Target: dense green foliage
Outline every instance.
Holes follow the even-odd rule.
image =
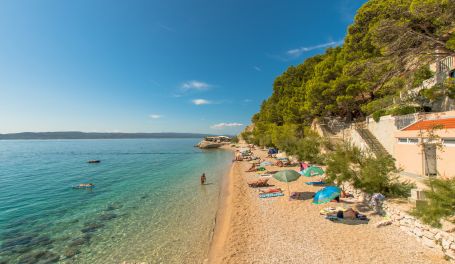
[[[327,159],[326,180],[339,185],[343,183],[350,183],[356,188],[361,190],[368,194],[381,193],[393,197],[407,197],[410,193],[410,191],[413,186],[407,182],[399,182],[397,174],[398,171],[395,165],[394,159],[390,156],[382,156],[376,157],[362,152],[357,148],[348,144],[346,144],[339,147],[334,151],[329,154]]]
[[[455,179],[454,178],[450,179],[430,179],[427,183],[429,190],[424,193],[428,201],[424,204],[419,205],[414,209],[413,214],[421,219],[425,223],[430,224],[436,227],[442,226],[440,220],[444,218],[448,219],[453,221],[453,217],[455,214]]]
[[[237,136],[233,136],[230,141],[230,142],[235,144],[240,142],[239,141],[239,140]]]
[[[295,126],[297,138],[304,138],[304,127],[310,125],[313,119],[319,117],[338,116],[349,120],[378,112],[374,116],[382,116],[384,110],[394,105],[394,98],[401,90],[417,86],[433,74],[426,65],[438,55],[455,54],[454,43],[455,0],[370,0],[358,10],[354,22],[348,29],[343,46],[328,49],[324,54],[308,58],[301,64],[289,67],[282,75],[277,77],[274,82],[272,95],[262,103],[259,113],[255,114],[252,119],[255,126],[254,137],[261,136],[255,141],[262,145],[272,145],[271,132],[286,124]]]

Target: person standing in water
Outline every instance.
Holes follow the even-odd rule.
[[[201,185],[205,184],[206,180],[206,178],[205,173],[203,173],[200,179],[201,181]]]

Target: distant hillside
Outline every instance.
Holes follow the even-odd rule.
[[[74,132],[23,132],[21,133],[0,134],[0,140],[10,140],[21,139],[25,140],[30,139],[92,139],[126,139],[149,138],[202,138],[206,136],[212,136],[209,134],[185,133],[96,133]]]

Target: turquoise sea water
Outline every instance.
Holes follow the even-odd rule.
[[[74,140],[32,141],[0,141],[0,263],[112,263],[144,261],[154,263],[201,263],[206,257],[216,214],[221,180],[228,170],[233,154],[223,150],[202,151],[192,146],[199,140],[193,139],[135,139],[131,140]],[[92,181],[97,186],[92,190],[72,189],[73,185]],[[199,179],[202,172],[206,172],[208,184],[201,187]],[[86,160],[101,159],[100,164],[88,164]]]

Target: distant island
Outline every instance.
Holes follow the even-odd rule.
[[[128,139],[151,138],[202,138],[213,135],[208,134],[188,133],[174,133],[170,132],[154,133],[106,133],[88,132],[68,131],[66,132],[26,132],[16,133],[0,134],[0,140],[19,140],[17,139],[26,140],[40,140],[63,139]]]

